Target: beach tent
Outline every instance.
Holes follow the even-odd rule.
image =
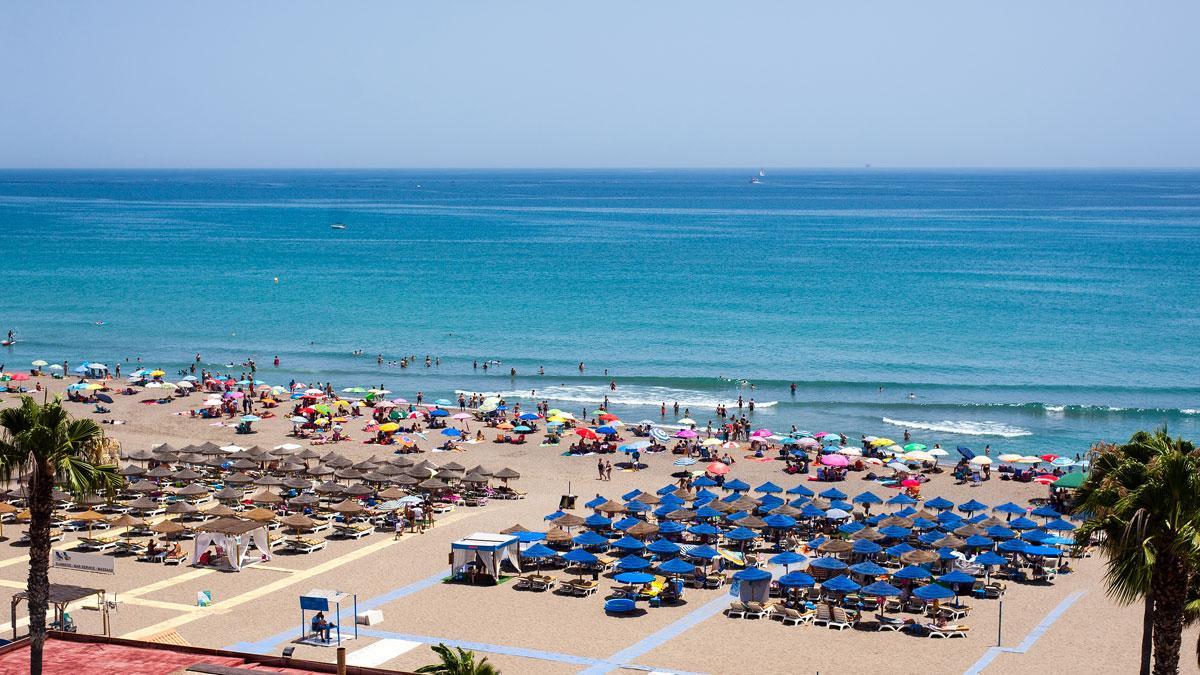
[[[519,556],[519,538],[513,535],[482,533],[474,533],[468,537],[452,542],[452,574],[462,573],[470,563],[478,563],[487,574],[498,581],[500,565],[507,560],[519,573],[520,569]]]
[[[198,563],[203,553],[213,544],[223,549],[228,566],[234,571],[240,571],[242,567],[252,563],[270,561],[272,557],[270,551],[268,532],[268,523],[225,517],[201,524],[197,528],[192,564]],[[251,547],[258,550],[258,558],[250,555]]]
[[[731,590],[731,594],[736,593],[742,602],[753,602],[766,603],[769,599],[769,593],[772,574],[765,570],[755,567],[750,567],[734,573],[733,578],[737,588]]]

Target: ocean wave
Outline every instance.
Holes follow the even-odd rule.
[[[894,426],[968,436],[997,436],[1007,438],[1013,438],[1033,435],[1033,432],[1022,428],[989,421],[949,420],[938,422],[910,421],[900,420],[883,417],[883,422]]]
[[[689,408],[693,414],[709,414],[719,405],[725,405],[732,412],[737,412],[736,397],[719,396],[714,393],[660,386],[621,386],[615,391],[604,385],[554,385],[529,389],[488,392],[473,392],[499,396],[506,399],[531,400],[544,400],[599,405],[607,395],[610,405],[657,407],[665,403],[670,408],[676,403],[682,408]],[[778,405],[778,401],[756,401],[755,408],[770,408]],[[472,391],[456,390],[456,394],[471,395]],[[743,399],[748,408],[750,397],[744,395]]]

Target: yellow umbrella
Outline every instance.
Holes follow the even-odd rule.
[[[379,431],[383,432],[388,433],[394,432],[399,429],[399,424],[392,422],[382,424],[378,427]]]
[[[329,423],[329,418],[321,417],[314,420],[314,424],[319,425],[324,425]]]
[[[153,377],[160,377],[165,375],[164,371],[160,369],[157,369],[150,372],[150,376]]]
[[[89,390],[98,390],[102,388],[102,385],[95,383],[88,383],[82,388]]]
[[[560,415],[554,415],[547,418],[547,421],[550,422],[565,423],[568,419]]]
[[[873,441],[871,441],[871,445],[877,447],[895,445],[895,443],[893,440],[885,438],[878,438]]]
[[[338,408],[346,408],[350,407],[350,404],[347,400],[339,399],[332,402],[331,405]]]

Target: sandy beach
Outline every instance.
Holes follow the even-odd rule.
[[[114,576],[51,569],[51,582],[102,587],[119,602],[111,617],[113,635],[142,638],[173,629],[190,644],[278,653],[300,634],[297,596],[313,588],[332,588],[357,594],[359,605],[381,610],[385,619],[348,643],[352,664],[359,651],[364,664],[410,670],[435,660],[426,644],[444,639],[468,643],[506,673],[604,673],[629,668],[660,672],[725,673],[867,672],[1008,673],[1052,672],[1063,673],[1128,672],[1136,671],[1141,609],[1117,606],[1104,595],[1102,560],[1096,556],[1072,561],[1074,572],[1057,577],[1052,584],[1011,584],[1003,602],[1003,633],[998,637],[1000,602],[975,599],[967,640],[931,640],[902,634],[785,626],[775,621],[725,618],[719,610],[729,605],[728,590],[688,590],[684,603],[625,618],[607,617],[601,607],[611,580],[601,579],[601,592],[585,599],[514,590],[512,582],[484,588],[442,583],[452,540],[478,532],[497,532],[514,524],[545,531],[544,516],[556,510],[561,494],[577,494],[580,505],[597,494],[616,499],[635,488],[651,492],[673,480],[670,455],[648,456],[645,471],[614,471],[611,482],[597,481],[595,458],[562,456],[567,446],[539,447],[540,433],[521,446],[482,442],[452,453],[430,451],[435,443],[421,442],[418,460],[515,469],[522,475],[513,485],[529,495],[520,501],[493,501],[482,507],[459,506],[424,534],[375,533],[360,541],[331,540],[325,550],[309,555],[276,554],[272,561],[234,573],[136,562],[131,556],[118,559]],[[95,414],[89,404],[68,403],[76,416],[123,422],[102,427],[126,451],[145,450],[164,442],[177,446],[206,442],[268,448],[295,440],[285,416],[259,421],[248,436],[183,413],[200,400],[199,394],[164,405],[146,405],[146,391],[134,396],[115,395],[110,414]],[[1020,504],[1048,495],[1044,485],[991,480],[977,487],[958,485],[944,472],[922,488],[924,499],[941,496],[958,503],[973,499],[992,506],[1010,500]],[[27,549],[17,542],[22,526],[6,522],[0,549],[0,598],[7,599],[24,586]],[[387,456],[393,448],[363,444],[362,420],[355,419],[345,425],[353,440],[315,448],[323,454],[332,450],[354,461]],[[730,475],[754,485],[770,480],[788,488],[800,479],[780,472],[781,463],[738,460]],[[100,632],[99,612],[83,607],[71,611],[82,632]],[[876,487],[854,473],[835,486],[852,495]],[[296,655],[316,660],[332,661],[333,649],[300,645]],[[1184,671],[1197,672],[1191,650],[1197,631],[1184,633]],[[35,379],[57,394],[74,380]],[[212,592],[212,606],[196,607],[198,591]],[[55,549],[71,548],[78,534],[70,533]],[[5,393],[0,405],[13,405],[18,396]]]

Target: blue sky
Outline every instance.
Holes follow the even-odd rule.
[[[0,167],[787,167],[1200,166],[1199,3],[1189,0],[1147,3],[1030,1],[1000,2],[857,0],[850,2],[290,2],[41,2],[0,4]]]

